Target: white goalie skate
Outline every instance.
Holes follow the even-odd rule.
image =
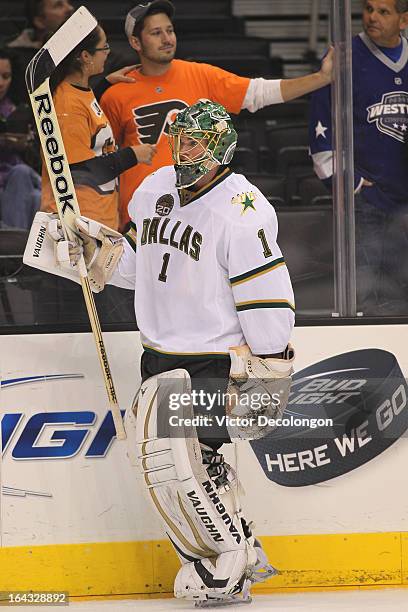
[[[250,592],[251,586],[256,583],[260,583],[279,574],[279,571],[270,564],[260,542],[255,539],[253,545],[257,558],[255,564],[247,568],[241,580],[231,592],[227,594],[213,594],[203,593],[201,599],[197,598],[195,605],[196,608],[214,608],[240,604],[249,604],[253,601]]]
[[[180,571],[176,579],[175,590],[178,596],[182,596],[194,600],[197,608],[223,607],[235,604],[249,604],[252,600],[250,593],[252,584],[262,582],[278,574],[277,570],[270,564],[259,540],[255,539],[252,533],[252,523],[248,525],[239,511],[237,516],[247,547],[243,550],[237,550],[224,553],[215,558],[197,560],[184,566]],[[219,496],[219,501],[226,503],[229,496],[236,496],[238,484],[235,472],[224,459],[223,455],[201,444],[202,460],[207,472],[217,489]]]
[[[259,540],[255,539],[252,533],[253,523],[247,524],[245,520],[240,518],[242,529],[249,546],[256,554],[256,561],[251,565],[247,567],[241,579],[234,589],[228,594],[216,594],[202,593],[201,598],[194,604],[198,608],[227,606],[234,604],[249,604],[252,600],[250,593],[251,586],[255,583],[260,583],[278,574],[278,570],[270,564]],[[203,462],[211,479],[212,479],[221,495],[229,491],[231,487],[236,488],[238,484],[235,472],[228,463],[225,462],[223,455],[201,444]]]

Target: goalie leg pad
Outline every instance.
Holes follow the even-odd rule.
[[[149,495],[164,524],[165,528],[179,553],[184,557],[184,562],[218,555],[236,548],[245,549],[245,538],[239,521],[226,508],[219,498],[216,489],[203,464],[200,444],[196,436],[195,426],[170,426],[169,394],[185,394],[191,392],[191,385],[188,373],[184,370],[173,370],[148,379],[141,387],[135,407],[136,415],[136,427],[133,436],[137,445],[138,460]],[[179,421],[193,418],[193,411],[191,405],[183,407],[182,416],[178,415]],[[125,421],[128,431],[132,417],[126,417]]]
[[[253,537],[245,531],[237,493],[237,482],[232,470],[223,460],[222,455],[200,445],[193,426],[174,427],[170,425],[170,394],[188,394],[192,390],[188,372],[180,369],[158,375],[147,380],[141,387],[132,411],[125,418],[126,433],[131,444],[129,454],[132,460],[139,463],[148,495],[159,517],[183,564],[175,583],[175,596],[201,600],[229,596],[241,590],[247,576],[258,563]],[[178,413],[178,419],[192,419],[194,415],[191,404],[182,408],[182,417]]]

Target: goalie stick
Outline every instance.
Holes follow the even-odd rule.
[[[73,240],[76,231],[75,220],[80,215],[80,211],[51,93],[49,79],[52,73],[60,63],[97,25],[96,19],[83,5],[66,21],[38,52],[30,62],[26,71],[26,83],[49,176],[59,216],[66,239]],[[100,324],[83,257],[81,257],[78,267],[84,298],[102,370],[117,437],[120,441],[126,438],[123,422],[115,391],[114,385],[102,336]]]

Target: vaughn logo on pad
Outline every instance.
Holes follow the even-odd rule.
[[[283,414],[283,425],[265,437],[250,443],[268,479],[284,486],[303,486],[323,482],[350,472],[381,454],[405,433],[408,428],[408,385],[393,353],[377,349],[364,349],[339,355],[310,366],[294,375],[289,402]],[[320,422],[331,420],[331,424],[311,428],[304,425],[313,421]]]

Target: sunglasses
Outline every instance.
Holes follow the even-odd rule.
[[[104,51],[106,52],[111,50],[111,48],[109,44],[107,42],[106,45],[104,47],[96,48],[95,47],[94,51]]]

